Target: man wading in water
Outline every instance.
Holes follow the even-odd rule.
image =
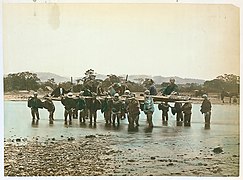
[[[38,108],[41,108],[42,110],[43,106],[41,101],[38,97],[37,99],[37,94],[38,96],[37,92],[34,92],[34,97],[29,97],[28,102],[28,107],[31,108],[32,121],[34,122],[35,120],[35,115],[38,122],[39,118],[40,120]]]
[[[154,104],[153,99],[150,95],[150,91],[148,90],[147,90],[143,93],[145,94],[144,103],[144,108],[143,110],[144,112],[147,116],[148,127],[151,128],[153,127],[152,117],[154,110]]]
[[[63,97],[61,98],[61,102],[64,106],[65,110],[64,111],[64,116],[65,120],[64,121],[65,125],[67,125],[67,119],[69,115],[69,123],[71,126],[72,122],[72,112],[76,105],[74,99],[73,100],[73,95],[70,91],[67,95],[67,97]]]
[[[204,99],[202,103],[201,108],[200,110],[203,115],[204,113],[205,124],[205,128],[209,128],[210,127],[211,111],[211,106],[212,108],[211,103],[208,99],[208,96],[205,94],[202,96]]]

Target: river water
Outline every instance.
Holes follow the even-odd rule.
[[[239,105],[229,104],[225,105],[219,104],[212,105],[211,125],[210,129],[205,129],[203,115],[199,112],[200,104],[193,104],[192,113],[192,120],[191,127],[183,127],[185,126],[178,127],[176,126],[175,117],[169,111],[169,121],[168,126],[162,126],[161,114],[156,105],[153,119],[154,127],[152,131],[146,131],[146,118],[143,112],[140,113],[140,125],[137,132],[128,132],[128,123],[127,119],[121,121],[121,125],[119,128],[113,127],[106,127],[103,115],[98,110],[97,127],[89,127],[87,120],[86,126],[80,125],[78,120],[74,119],[71,126],[64,125],[63,114],[64,110],[63,106],[59,101],[55,101],[56,110],[54,116],[55,120],[53,125],[49,125],[48,112],[44,109],[40,109],[40,119],[38,124],[32,124],[31,114],[26,101],[4,101],[4,138],[6,139],[25,138],[30,139],[34,137],[44,138],[52,138],[59,139],[71,136],[75,138],[82,136],[93,134],[114,134],[124,138],[132,136],[141,139],[148,137],[152,137],[155,139],[178,136],[189,136],[193,137],[193,140],[197,140],[197,137],[204,136],[207,138],[207,136],[232,136],[239,137]]]
[[[103,136],[107,134],[110,138],[110,146],[118,150],[123,153],[114,155],[115,163],[119,168],[114,175],[121,175],[125,174],[132,175],[162,175],[211,176],[239,176],[239,139],[240,135],[239,116],[239,110],[240,106],[235,104],[212,104],[212,110],[211,125],[210,129],[204,129],[204,117],[200,112],[200,104],[193,104],[192,113],[192,120],[191,127],[176,126],[175,117],[169,111],[169,121],[168,126],[162,126],[161,113],[156,105],[153,117],[154,127],[150,132],[146,128],[146,117],[142,111],[140,115],[140,125],[137,131],[132,132],[128,131],[128,123],[126,119],[121,121],[120,127],[106,127],[103,115],[98,111],[97,127],[89,127],[88,122],[86,126],[79,124],[79,120],[74,119],[72,125],[64,125],[63,113],[64,109],[61,103],[57,101],[55,102],[56,110],[54,115],[55,121],[51,126],[49,123],[47,110],[40,110],[40,119],[38,124],[32,124],[31,114],[26,101],[4,101],[4,137],[7,142],[15,141],[19,138],[23,140],[43,142],[51,142],[57,140],[67,140],[71,137],[76,139],[89,135]],[[223,148],[223,154],[214,154],[213,149],[219,146]],[[172,161],[174,163],[164,162],[163,159]],[[216,172],[214,168],[219,168],[220,172]],[[156,159],[156,161],[150,158]]]

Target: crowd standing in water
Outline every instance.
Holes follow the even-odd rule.
[[[40,120],[38,109],[47,109],[49,113],[49,120],[51,125],[54,120],[54,115],[55,107],[52,101],[52,97],[60,97],[62,105],[64,106],[64,124],[67,125],[67,124],[71,125],[73,119],[79,119],[80,123],[84,124],[88,118],[90,127],[92,125],[96,126],[97,118],[97,111],[100,110],[104,115],[105,124],[108,126],[115,126],[119,127],[121,119],[127,118],[129,123],[128,128],[133,129],[139,127],[139,119],[140,111],[144,112],[147,118],[148,129],[153,127],[153,114],[155,110],[153,95],[157,94],[157,90],[153,84],[144,92],[144,100],[141,104],[136,98],[135,93],[131,93],[128,89],[124,91],[123,96],[116,92],[108,93],[100,99],[97,94],[92,92],[88,89],[81,91],[78,95],[74,97],[73,93],[66,90],[60,86],[57,88],[49,95],[44,96],[44,101],[41,101],[37,96],[37,92],[34,92],[34,96],[28,99],[28,107],[31,108],[32,122]],[[168,125],[168,113],[170,108],[173,115],[176,115],[176,120],[177,126],[187,126],[191,126],[192,103],[189,101],[184,102],[178,101],[174,102],[174,107],[170,106],[166,100],[165,102],[158,104],[158,109],[162,111],[162,125]],[[205,123],[205,127],[210,126],[211,110],[211,103],[206,94],[202,96],[204,98],[200,110],[203,115],[204,113]],[[178,95],[178,87],[175,83],[175,79],[171,78],[170,83],[162,93],[163,96],[174,95]]]

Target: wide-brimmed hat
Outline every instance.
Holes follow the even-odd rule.
[[[175,82],[175,79],[174,78],[170,78],[170,82],[173,81],[171,82]]]
[[[69,92],[67,95],[68,98],[71,98],[73,95],[73,93]]]
[[[150,93],[150,91],[149,90],[145,90],[144,94],[149,95]]]
[[[208,97],[207,94],[203,94],[202,97],[203,98],[207,98]]]
[[[129,95],[130,93],[130,91],[129,90],[125,90],[124,93],[124,94]]]

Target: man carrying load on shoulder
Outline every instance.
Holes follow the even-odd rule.
[[[71,126],[72,122],[72,112],[76,105],[74,98],[73,100],[73,95],[70,91],[67,95],[67,97],[63,97],[62,95],[61,102],[64,106],[65,110],[64,112],[64,116],[65,126],[67,123],[67,118],[69,115],[69,123]]]
[[[144,101],[144,106],[143,110],[144,112],[147,116],[147,121],[149,128],[152,128],[153,126],[152,117],[154,110],[154,104],[152,96],[151,97],[150,92],[151,91],[147,90],[143,93],[145,94]]]
[[[90,121],[89,125],[92,126],[92,122],[93,122],[92,120],[94,119],[94,126],[96,126],[97,114],[97,110],[100,109],[101,103],[99,99],[98,100],[97,95],[98,94],[94,93],[92,94],[92,98],[87,101],[85,102],[87,102],[87,106],[89,110],[90,114]]]
[[[111,125],[111,114],[112,104],[112,100],[108,93],[107,93],[105,98],[103,100],[101,104],[101,113],[104,113],[104,117],[106,122],[106,125]]]
[[[83,96],[84,91],[81,91],[79,95],[76,104],[77,102],[76,107],[77,112],[78,110],[80,111],[79,115],[79,119],[80,123],[85,123],[85,112],[86,104],[85,100]]]
[[[34,92],[34,97],[29,97],[28,100],[28,107],[31,108],[32,121],[36,120],[35,119],[35,116],[38,122],[39,118],[40,120],[39,113],[38,109],[41,108],[42,110],[43,106],[42,101],[38,98],[36,97],[38,96],[37,92]]]
[[[205,123],[205,127],[208,126],[209,128],[210,124],[211,114],[211,110],[212,106],[210,100],[209,100],[207,95],[205,94],[202,96],[204,99],[202,103],[201,108],[200,110],[202,114],[204,114]]]
[[[192,110],[192,106],[191,102],[187,101],[189,102],[185,102],[182,107],[182,109],[184,116],[184,126],[191,126],[191,120]]]
[[[127,108],[129,119],[128,117],[129,125],[129,129],[134,129],[134,124],[135,124],[137,128],[139,125],[138,120],[139,122],[139,116],[140,112],[139,107],[140,109],[140,105],[138,100],[136,100],[135,95],[136,94],[132,94],[132,96],[129,100],[129,102]]]
[[[163,102],[158,105],[158,109],[161,110],[162,110],[162,124],[164,125],[168,125],[168,113],[170,106],[166,100],[165,102]]]
[[[115,125],[115,121],[117,118],[117,126],[121,125],[120,124],[121,114],[122,106],[122,102],[119,98],[119,94],[117,92],[114,96],[114,98],[112,102],[112,113],[111,111],[112,115],[112,122],[114,127]]]
[[[48,95],[47,95],[44,97],[45,101],[43,103],[43,107],[48,110],[49,114],[49,120],[50,124],[52,124],[54,119],[55,106],[53,102],[51,97]]]

